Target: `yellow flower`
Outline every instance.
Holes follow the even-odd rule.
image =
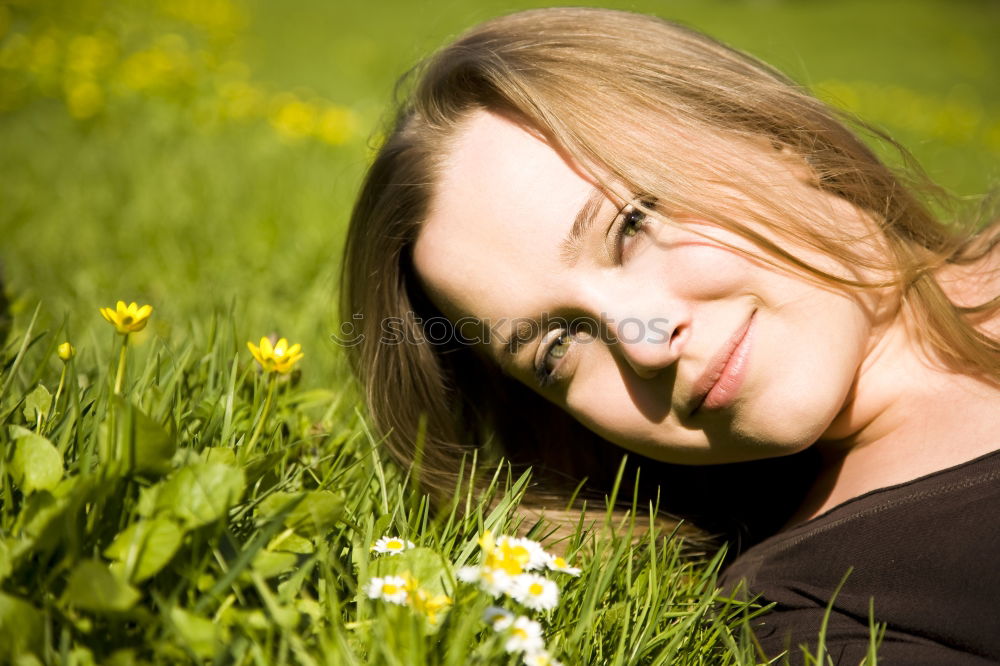
[[[134,301],[127,306],[123,301],[118,301],[115,309],[108,307],[100,308],[100,312],[105,319],[114,326],[119,334],[125,335],[143,330],[153,310],[149,304],[138,307]]]
[[[269,372],[289,373],[297,362],[303,357],[300,344],[295,344],[290,347],[286,338],[282,338],[272,347],[271,342],[265,337],[261,337],[259,348],[251,342],[246,343],[256,361],[260,364],[264,371]]]
[[[479,542],[484,554],[483,566],[488,569],[495,570],[499,569],[512,576],[520,574],[527,570],[543,568],[548,557],[539,543],[528,539],[503,536],[496,540],[488,530],[481,537]]]
[[[442,594],[435,595],[420,586],[418,581],[407,572],[402,575],[405,580],[405,588],[408,594],[407,599],[413,610],[425,616],[431,624],[437,624],[437,615],[452,605],[453,601],[449,596]]]
[[[68,341],[61,344],[57,347],[57,355],[63,362],[67,362],[75,356],[75,349]]]
[[[67,86],[66,93],[66,104],[71,115],[75,118],[82,120],[95,116],[104,106],[104,95],[101,89],[92,81],[86,80]]]
[[[347,108],[335,106],[330,106],[319,116],[316,125],[316,134],[322,140],[332,145],[340,145],[346,142],[355,133],[357,126],[357,121],[353,112]]]
[[[582,571],[580,568],[570,566],[568,562],[563,558],[558,556],[552,556],[546,563],[547,567],[552,570],[568,574],[572,576],[579,576]]]

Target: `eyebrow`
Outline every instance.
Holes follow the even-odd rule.
[[[541,327],[541,323],[539,319],[526,320],[521,319],[515,328],[509,332],[509,338],[503,347],[503,353],[500,359],[501,368],[510,369],[512,364],[513,359],[518,353],[523,345],[535,338],[540,331]],[[533,330],[535,335],[530,335]]]
[[[568,266],[574,265],[579,259],[583,246],[586,234],[596,219],[596,215],[605,197],[601,190],[595,187],[586,201],[576,215],[571,229],[560,245],[560,258]]]
[[[592,225],[605,198],[604,193],[595,186],[574,219],[573,225],[565,238],[560,244],[560,260],[569,266],[574,265],[578,260],[582,250],[585,236]],[[499,360],[502,369],[511,369],[513,359],[524,345],[542,333],[540,318],[521,320],[515,328],[509,332],[509,339],[503,346],[503,353]]]

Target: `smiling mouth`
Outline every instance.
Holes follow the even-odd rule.
[[[725,345],[706,366],[706,370],[694,385],[692,402],[693,406],[688,415],[693,416],[701,410],[703,406],[707,409],[714,409],[724,406],[732,399],[742,380],[746,367],[746,358],[748,351],[743,344],[746,339],[755,315],[756,308],[742,327],[736,331]],[[715,391],[724,377],[729,381],[725,391]],[[710,394],[713,399],[708,401]]]

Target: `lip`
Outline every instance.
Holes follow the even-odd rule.
[[[693,385],[691,402],[692,408],[689,413],[692,416],[701,409],[719,409],[730,404],[735,397],[742,383],[746,373],[750,348],[750,330],[756,311],[755,309],[746,321],[730,338],[706,365],[706,370]]]

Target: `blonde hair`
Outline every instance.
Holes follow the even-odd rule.
[[[536,496],[563,497],[585,476],[600,488],[621,452],[580,427],[464,347],[429,344],[383,344],[385,320],[393,318],[396,333],[412,342],[427,339],[419,321],[437,315],[414,270],[410,253],[431,202],[451,140],[471,113],[484,109],[504,116],[537,133],[609,190],[651,195],[668,211],[677,209],[726,226],[754,242],[770,262],[842,289],[898,287],[929,348],[949,366],[1000,382],[1000,344],[974,327],[973,314],[988,315],[1000,308],[1000,297],[974,307],[958,307],[946,298],[932,272],[945,264],[968,264],[987,255],[1000,238],[995,225],[982,232],[971,219],[951,224],[940,222],[917,192],[936,193],[917,169],[909,182],[882,163],[837,112],[767,65],[685,27],[649,16],[602,9],[560,8],[519,12],[480,24],[437,52],[402,80],[410,88],[364,180],[350,223],[343,267],[342,316],[361,328],[350,355],[374,423],[392,457],[406,465],[419,453],[423,486],[440,500],[453,491],[462,456],[478,449],[536,469]],[[878,224],[882,260],[875,260],[864,239],[843,236],[792,201],[778,200],[733,147],[747,141],[764,141],[807,164],[817,187],[855,206]],[[851,280],[807,264],[780,245],[737,222],[731,210],[748,208],[705,193],[718,191],[721,182],[752,204],[751,219],[780,238],[889,277],[875,282]],[[691,471],[669,478],[660,464],[654,480],[674,479],[665,490],[674,500],[691,492]],[[729,470],[729,483],[747,476],[747,463]],[[724,468],[713,467],[708,478],[718,478]],[[864,131],[890,143],[890,139],[861,126]]]

